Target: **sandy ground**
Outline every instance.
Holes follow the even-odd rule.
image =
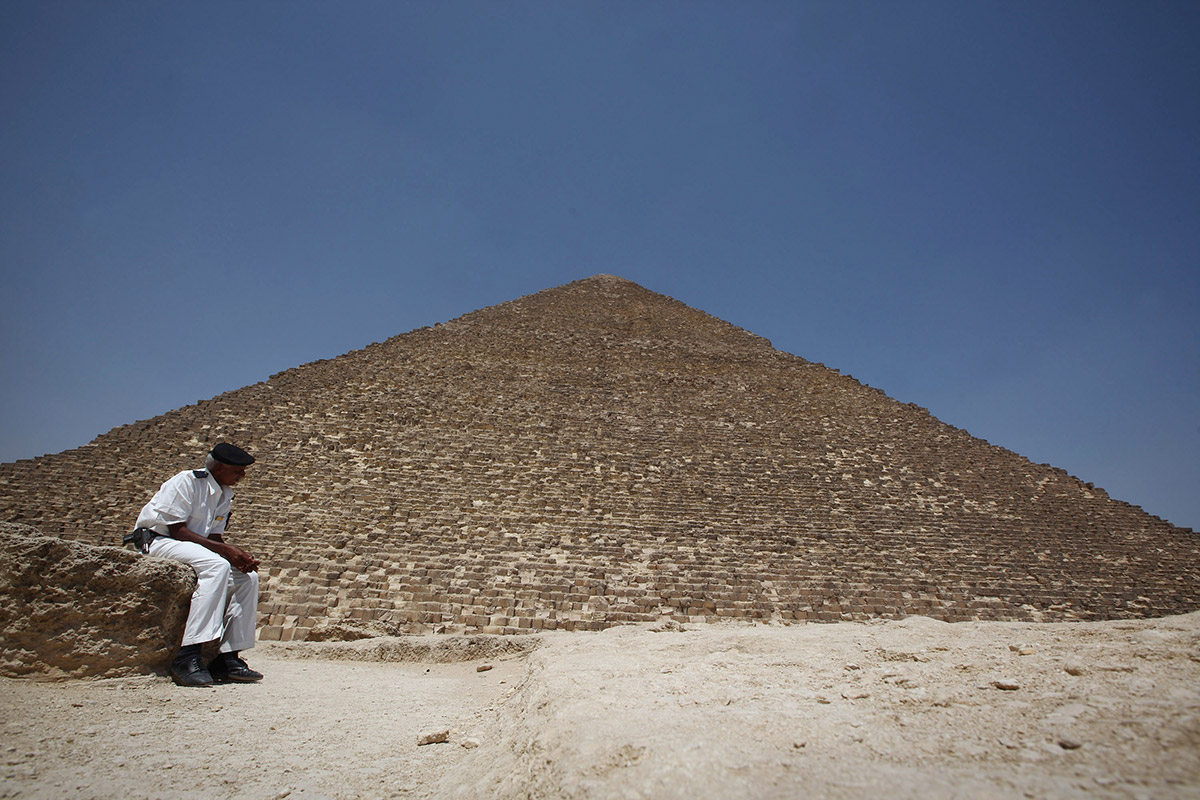
[[[432,798],[436,797],[509,798],[1195,798],[1200,797],[1200,613],[1158,620],[1096,623],[942,623],[923,618],[863,624],[775,626],[630,626],[592,634],[551,634],[529,654],[502,654],[451,663],[343,660],[404,657],[405,647],[264,644],[247,655],[251,664],[268,675],[262,684],[184,690],[159,677],[58,683],[0,680],[0,798]],[[429,734],[448,734],[446,743],[418,744]]]

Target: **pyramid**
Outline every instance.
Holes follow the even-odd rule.
[[[260,635],[266,639],[302,639],[370,629],[387,632],[593,630],[627,622],[724,620],[829,621],[924,615],[946,620],[1066,620],[1158,616],[1200,609],[1200,538],[1056,469],[987,443],[833,369],[775,349],[760,337],[623,279],[600,275],[478,311],[345,354],[273,375],[269,380],[108,432],[80,449],[0,466],[0,520],[36,525],[48,534],[97,543],[117,544],[157,485],[178,470],[197,467],[213,442],[238,442],[260,459],[240,488],[230,536],[264,563]]]

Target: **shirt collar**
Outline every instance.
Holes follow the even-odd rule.
[[[223,495],[227,495],[228,499],[232,499],[234,495],[234,490],[230,487],[221,486],[211,471],[206,470],[207,478],[210,483],[207,483],[210,491],[214,489],[219,493]]]

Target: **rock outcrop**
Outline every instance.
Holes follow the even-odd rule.
[[[760,337],[618,277],[594,276],[275,375],[257,384],[111,431],[78,450],[0,466],[0,519],[39,525],[45,533],[116,544],[160,482],[179,469],[196,468],[213,442],[233,441],[259,457],[240,489],[230,537],[264,563],[260,634],[264,639],[351,638],[359,631],[521,634],[546,629],[599,629],[627,622],[720,620],[828,621],[923,615],[945,620],[1060,620],[1160,616],[1200,609],[1200,536],[1144,512],[1063,471],[981,440],[834,370],[775,349]]]
[[[160,671],[166,667],[181,640],[190,597],[195,587],[195,573],[187,566],[162,559],[146,557],[117,547],[95,546],[42,535],[27,526],[7,524],[0,526],[0,675],[44,678],[109,677]]]

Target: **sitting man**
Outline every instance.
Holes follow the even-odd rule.
[[[179,561],[194,567],[197,578],[181,648],[170,668],[171,677],[181,686],[211,686],[214,680],[248,682],[261,680],[263,675],[251,669],[238,653],[255,646],[258,593],[258,560],[240,548],[225,542],[222,535],[228,525],[234,486],[241,480],[254,457],[232,444],[220,443],[208,454],[205,470],[183,471],[166,481],[140,512],[136,527],[157,533],[150,542],[147,554]],[[220,638],[220,653],[204,668],[201,645]]]

